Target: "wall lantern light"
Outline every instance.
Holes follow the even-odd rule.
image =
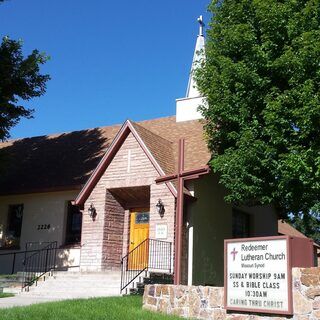
[[[88,209],[88,213],[92,220],[95,221],[95,219],[97,215],[97,213],[95,208],[93,204],[91,203]]]
[[[156,210],[158,214],[159,214],[162,219],[163,217],[165,212],[165,208],[163,203],[161,199],[159,199],[156,205]]]

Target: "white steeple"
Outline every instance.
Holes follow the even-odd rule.
[[[199,33],[197,37],[191,69],[185,98],[179,99],[176,100],[176,121],[178,122],[199,119],[203,117],[198,111],[198,107],[204,104],[204,99],[201,97],[196,85],[196,82],[194,76],[194,71],[198,68],[199,64],[205,57],[205,39],[203,31],[204,25],[203,18],[201,15],[198,19],[199,25]]]
[[[196,86],[196,83],[194,77],[194,72],[198,66],[200,62],[204,59],[205,41],[203,30],[204,24],[202,15],[198,18],[199,26],[199,33],[197,37],[193,60],[189,77],[188,87],[187,88],[186,97],[190,98],[193,97],[198,97],[201,95],[200,94]]]

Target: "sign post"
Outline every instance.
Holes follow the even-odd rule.
[[[225,307],[227,310],[256,312],[288,315],[293,313],[292,298],[292,284],[290,246],[289,236],[276,236],[274,237],[225,240]]]

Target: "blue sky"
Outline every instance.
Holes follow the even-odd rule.
[[[51,75],[46,94],[28,103],[30,107],[35,108],[34,119],[21,121],[11,132],[11,138],[42,135],[121,123],[128,118],[136,121],[172,115],[175,113],[175,99],[185,96],[187,83],[198,27],[196,19],[202,13],[207,23],[210,17],[207,11],[209,0],[135,0],[112,1],[100,0],[85,1],[81,0],[58,0],[54,1],[44,0],[9,0],[0,5],[1,38],[6,35],[13,39],[24,39],[24,52],[28,53],[35,48],[45,52],[52,58],[41,70]]]

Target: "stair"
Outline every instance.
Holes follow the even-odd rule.
[[[144,290],[145,282],[151,281],[149,277],[153,278],[155,274],[155,281],[159,281],[170,278],[169,282],[171,283],[172,277],[171,271],[172,269],[172,243],[170,242],[154,239],[146,238],[132,250],[125,255],[121,260],[121,292],[124,294],[143,294]],[[159,273],[154,273],[155,269]]]
[[[21,292],[19,295],[37,298],[38,297],[44,297],[48,299],[59,300],[97,297],[114,296],[120,296],[120,271],[108,271],[96,273],[87,273],[64,271],[55,271],[52,276],[46,276],[41,278],[36,285],[31,286],[27,292]]]
[[[145,276],[140,276],[132,285],[130,289],[129,287],[129,294],[132,295],[143,295],[144,291],[145,285],[152,284],[173,284],[173,276],[172,274],[164,273],[146,272]]]

